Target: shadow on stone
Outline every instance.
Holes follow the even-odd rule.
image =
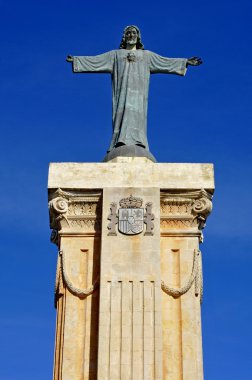
[[[117,157],[145,157],[152,161],[153,162],[157,162],[155,158],[149,151],[142,147],[137,145],[129,145],[131,146],[126,145],[122,145],[120,146],[115,148],[108,153],[107,154],[104,158],[102,162],[107,162]]]

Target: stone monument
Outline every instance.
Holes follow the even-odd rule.
[[[156,163],[148,147],[146,128],[149,73],[160,72],[184,75],[188,65],[200,65],[201,59],[194,57],[189,59],[165,58],[144,49],[139,30],[136,26],[128,26],[124,31],[120,49],[93,57],[68,57],[75,72],[106,72],[112,74],[113,100],[113,134],[110,147],[102,163],[50,163],[48,185],[51,234],[51,241],[58,246],[58,258],[55,291],[55,303],[57,315],[54,369],[54,380],[203,380],[201,328],[202,274],[201,253],[199,249],[206,220],[211,211],[214,187],[213,164],[180,164]]]

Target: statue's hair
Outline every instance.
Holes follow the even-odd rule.
[[[136,49],[140,49],[144,50],[144,46],[141,40],[141,35],[140,30],[137,26],[133,25],[132,25],[125,27],[125,30],[124,28],[122,39],[120,44],[119,49],[125,49],[127,45],[125,36],[128,29],[132,28],[136,29],[137,33],[137,40]]]

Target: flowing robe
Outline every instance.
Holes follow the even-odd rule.
[[[146,50],[131,50],[121,49],[119,50],[113,50],[97,56],[73,56],[73,71],[77,73],[110,73],[112,80],[113,106],[113,134],[111,143],[108,152],[117,146],[124,145],[139,145],[149,150],[147,139],[147,118],[148,96],[150,73],[164,73],[181,75],[185,75],[187,59],[179,58],[167,58]]]

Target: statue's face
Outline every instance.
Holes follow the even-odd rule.
[[[137,41],[138,33],[137,35],[137,30],[134,28],[128,28],[125,34],[125,38],[127,46],[128,45],[136,45]]]

